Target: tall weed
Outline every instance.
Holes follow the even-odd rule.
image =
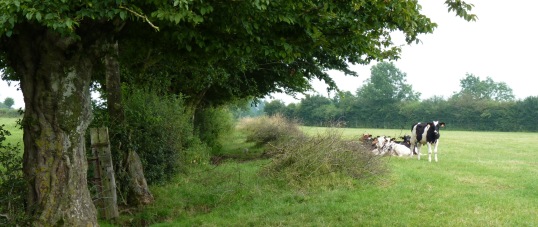
[[[245,131],[247,135],[246,142],[254,142],[258,146],[262,146],[266,145],[270,143],[281,143],[285,141],[292,140],[295,138],[300,138],[305,136],[298,126],[298,123],[287,119],[281,115],[278,114],[270,117],[265,116],[256,118],[243,118],[239,124],[239,129]]]
[[[250,118],[243,119],[239,125],[239,129],[245,131],[247,135],[246,142],[254,142],[259,146],[264,146],[266,157],[272,157],[272,162],[262,169],[261,175],[280,180],[300,187],[309,186],[335,186],[349,183],[352,184],[352,179],[362,180],[381,175],[387,171],[385,164],[381,158],[376,156],[358,142],[345,141],[342,136],[342,130],[330,129],[324,133],[313,136],[305,136],[297,124],[279,115],[270,117]]]
[[[340,185],[345,182],[352,183],[344,179],[349,179],[364,180],[379,176],[386,172],[387,168],[381,158],[374,155],[363,147],[359,142],[343,141],[341,131],[334,129],[329,129],[325,133],[310,137],[300,137],[275,146],[271,146],[269,152],[276,154],[273,158],[273,161],[262,170],[262,175],[280,179],[288,182],[289,184],[301,187],[308,186],[326,186],[330,187]]]

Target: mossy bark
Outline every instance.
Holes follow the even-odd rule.
[[[96,210],[93,204],[87,185],[87,166],[84,135],[91,120],[91,108],[89,87],[94,60],[88,55],[90,46],[82,40],[69,37],[64,37],[46,28],[31,25],[27,25],[23,28],[18,30],[9,44],[8,59],[20,80],[20,84],[24,96],[25,108],[23,125],[24,135],[24,149],[23,166],[25,177],[28,181],[28,195],[27,199],[28,211],[34,218],[33,226],[97,226]]]

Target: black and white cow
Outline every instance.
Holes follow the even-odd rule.
[[[437,150],[439,142],[440,135],[439,131],[440,127],[444,127],[445,123],[443,122],[439,123],[439,121],[435,121],[428,123],[418,123],[413,125],[411,131],[412,132],[411,137],[411,146],[410,150],[413,151],[415,146],[417,147],[418,160],[420,160],[420,156],[421,154],[420,149],[421,145],[426,144],[428,145],[428,159],[431,163],[431,145],[434,144],[434,149],[435,159],[436,163],[438,161],[437,156]]]

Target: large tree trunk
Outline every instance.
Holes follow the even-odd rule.
[[[130,136],[123,135],[123,138],[127,144],[121,145],[121,139],[112,142],[113,152],[118,152],[117,157],[122,158],[119,167],[115,169],[120,172],[120,179],[124,185],[119,185],[127,191],[128,202],[133,205],[146,205],[153,202],[154,198],[150,191],[145,178],[141,161],[137,153],[132,150],[128,150],[131,146]],[[108,43],[103,46],[106,53],[104,60],[106,79],[107,103],[107,107],[110,120],[114,134],[128,133],[126,125],[122,98],[120,69],[118,59],[118,45],[116,41],[115,43]],[[118,138],[122,136],[114,136]]]
[[[33,226],[97,226],[96,210],[93,204],[87,185],[87,166],[85,144],[85,132],[91,120],[91,109],[89,88],[92,70],[92,59],[88,55],[88,46],[82,46],[83,42],[74,38],[64,37],[50,30],[35,26],[28,25],[20,28],[10,44],[11,49],[8,53],[8,58],[20,80],[25,103],[24,124],[24,156],[23,166],[25,177],[28,181],[28,211],[34,218]]]

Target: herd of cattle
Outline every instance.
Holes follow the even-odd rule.
[[[361,137],[361,141],[373,147],[372,152],[376,155],[410,156],[417,155],[419,161],[420,159],[420,151],[421,145],[428,145],[428,159],[431,163],[432,144],[435,147],[433,148],[434,154],[434,158],[437,163],[438,160],[437,153],[440,135],[439,131],[441,127],[445,126],[445,122],[434,121],[427,123],[417,123],[412,126],[411,131],[411,135],[405,135],[399,138],[403,140],[397,141],[396,139],[384,136],[378,136],[374,138],[371,134],[366,133]]]

